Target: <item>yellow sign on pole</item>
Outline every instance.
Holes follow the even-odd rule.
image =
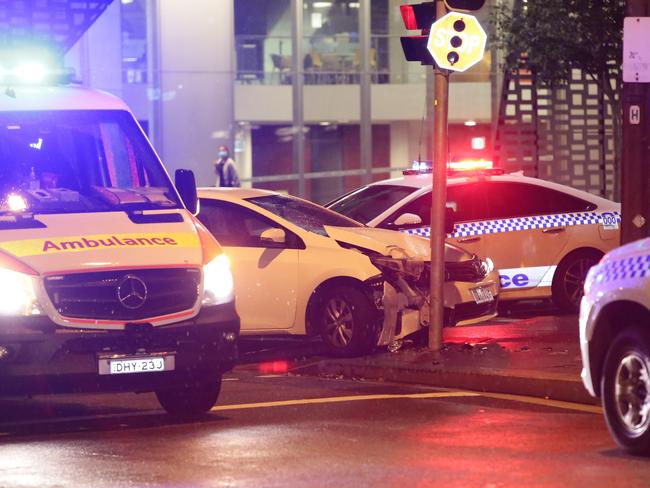
[[[463,72],[478,62],[483,58],[487,36],[477,19],[472,15],[456,12],[450,12],[432,24],[427,46],[438,68],[454,71]]]

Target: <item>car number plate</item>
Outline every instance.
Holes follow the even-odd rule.
[[[99,375],[105,375],[148,373],[153,373],[157,372],[170,371],[175,369],[174,355],[160,355],[156,356],[121,357],[117,358],[99,358]]]
[[[477,304],[487,303],[493,301],[494,297],[490,288],[484,287],[479,287],[470,290],[472,295],[474,299]]]

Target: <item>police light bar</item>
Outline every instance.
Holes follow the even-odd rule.
[[[493,161],[475,160],[463,160],[461,161],[452,161],[447,164],[447,175],[471,174],[487,176],[492,175],[501,175],[506,173],[502,168],[493,168]],[[432,174],[432,166],[430,161],[413,161],[411,169],[402,170],[403,176],[426,174]]]
[[[448,170],[455,171],[470,171],[492,169],[493,167],[493,161],[475,160],[462,160],[460,161],[450,161],[448,164]]]

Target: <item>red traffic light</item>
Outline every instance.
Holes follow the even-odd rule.
[[[410,4],[400,5],[400,10],[405,27],[408,30],[414,30],[418,29],[428,31],[433,23],[436,19],[436,7],[435,2],[422,2],[424,3],[409,5]]]

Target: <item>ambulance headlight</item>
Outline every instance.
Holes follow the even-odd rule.
[[[48,74],[48,71],[45,66],[39,63],[25,63],[15,67],[14,74],[19,81],[26,84],[37,83],[42,83]]]
[[[204,289],[202,305],[215,305],[229,302],[234,299],[234,291],[233,280],[228,257],[224,254],[220,254],[203,267],[204,281]]]
[[[2,268],[0,268],[0,316],[20,316],[39,315],[41,311],[38,305],[34,288],[34,278],[26,274]]]

